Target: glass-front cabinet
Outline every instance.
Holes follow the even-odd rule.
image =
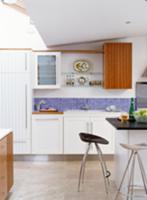
[[[39,89],[55,89],[60,87],[60,77],[61,59],[61,53],[59,52],[44,52],[38,53],[39,52],[35,53],[35,84],[34,88]]]

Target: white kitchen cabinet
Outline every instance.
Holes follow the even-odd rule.
[[[86,132],[90,131],[89,122],[89,118],[87,117],[64,117],[64,154],[81,154],[85,153],[86,147],[86,143],[81,142],[79,135],[80,132]]]
[[[36,89],[56,89],[60,87],[60,80],[61,72],[60,74],[61,64],[61,53],[59,52],[42,52],[38,53],[35,53],[34,56],[35,71],[34,74],[35,74],[34,87]]]
[[[32,118],[32,153],[35,154],[63,154],[63,117],[60,115],[50,115],[44,114],[46,115],[41,114],[39,115],[33,115]]]
[[[0,60],[0,70],[1,68],[0,77],[0,128],[10,128],[13,130],[14,136],[14,154],[29,154],[31,149],[30,150],[31,128],[31,112],[32,108],[31,101],[32,103],[30,76],[29,69],[29,65],[28,63],[26,68],[26,63],[26,52],[15,52],[14,50],[14,56],[11,50],[11,52],[5,51],[6,56],[5,54],[4,56],[3,52],[0,52],[0,57],[4,59]],[[5,57],[6,58],[8,55],[8,60],[3,57]],[[29,58],[29,51],[27,54]],[[25,68],[27,69],[25,72]]]
[[[65,116],[64,119],[64,154],[81,154],[85,153],[85,152],[87,145],[80,140],[79,135],[80,132],[84,132],[98,135],[99,136],[103,137],[109,141],[109,145],[100,145],[102,150],[104,154],[114,154],[114,145],[115,133],[115,129],[107,122],[105,118],[111,116],[111,117],[115,117],[119,115],[120,114],[114,114],[114,116],[106,113],[102,113],[93,115],[87,114],[85,112],[86,117],[82,116],[78,116],[81,114],[80,113],[79,111],[79,115],[75,116]],[[94,145],[91,145],[91,148],[89,154],[95,154],[97,153]],[[73,115],[75,115],[74,112]]]
[[[29,63],[30,65],[30,56],[31,56],[30,52],[26,51],[14,51],[4,50],[0,50],[0,73],[22,73],[29,72],[30,68]]]
[[[114,154],[114,147],[115,143],[114,145],[115,130],[105,119],[105,117],[92,117],[91,120],[91,129],[92,129],[91,131],[92,133],[102,137],[108,140],[109,142],[109,144],[107,145],[100,145],[101,149],[104,154]],[[94,150],[93,148],[93,152],[96,152],[95,148]]]

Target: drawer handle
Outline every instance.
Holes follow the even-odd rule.
[[[52,118],[48,119],[35,119],[38,121],[48,121],[53,120],[51,121],[59,120],[56,118]]]

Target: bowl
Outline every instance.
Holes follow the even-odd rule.
[[[147,109],[141,109],[139,110],[134,112],[134,114],[133,114],[136,121],[140,123],[147,123]]]
[[[147,123],[147,116],[140,116],[134,115],[136,121],[140,123]]]
[[[129,115],[127,113],[123,113],[122,115],[121,113],[120,120],[123,121],[124,121],[124,122],[129,120]]]

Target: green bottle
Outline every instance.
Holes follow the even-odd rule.
[[[134,98],[131,98],[130,106],[129,113],[129,121],[134,122],[135,120],[134,116],[135,106]]]

